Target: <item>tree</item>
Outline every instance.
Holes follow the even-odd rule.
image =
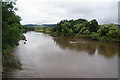
[[[82,24],[75,24],[74,27],[74,31],[75,33],[79,33],[79,31],[85,26]]]
[[[101,40],[111,40],[116,41],[114,40],[119,41],[120,41],[120,36],[119,38],[120,32],[120,30],[119,30],[117,25],[113,24],[110,24],[98,25],[98,22],[94,19],[90,21],[88,21],[85,19],[79,19],[75,20],[63,20],[56,25],[53,29],[53,31],[58,32],[59,34],[59,32],[65,35],[72,35],[74,34],[76,36],[82,36],[87,35],[87,37],[89,37]]]
[[[97,32],[98,28],[99,30],[98,22],[94,19],[90,21],[89,24],[89,31],[92,32]]]
[[[107,34],[105,34],[109,37],[114,38],[118,38],[117,34],[118,35],[119,35],[119,31],[118,26],[114,24],[109,24],[112,26],[108,28],[110,29],[109,30]]]
[[[83,32],[87,29],[84,27],[80,30],[79,34],[85,34]]]
[[[83,34],[88,35],[90,34],[90,31],[89,30],[85,30],[83,33]]]
[[[107,32],[108,34],[109,29],[109,25],[108,24],[104,24],[103,26],[102,24],[97,32],[100,36],[106,36]]]
[[[3,50],[7,48],[8,44],[10,46],[15,46],[13,45],[17,44],[18,40],[19,42],[20,37],[21,29],[20,31],[21,26],[20,22],[21,18],[15,14],[14,9],[13,2],[9,2],[5,3],[7,2],[1,2],[5,4],[5,6],[2,6],[2,18],[3,16],[2,21],[2,27],[3,25],[2,31],[3,29],[2,34],[3,48]]]
[[[119,30],[117,25],[113,24],[103,24],[105,25],[101,25],[98,31],[97,31],[100,36],[111,36],[109,37],[116,36],[117,35]]]
[[[6,65],[10,67],[12,66],[17,67],[20,65],[21,65],[18,59],[11,54],[11,52],[14,46],[17,45],[18,45],[18,43],[21,37],[22,33],[22,27],[20,23],[21,18],[17,15],[15,13],[15,9],[14,4],[16,3],[12,2],[8,1],[9,2],[2,2],[2,44],[3,42],[2,47],[2,52],[3,58],[2,56],[3,66],[4,66]]]

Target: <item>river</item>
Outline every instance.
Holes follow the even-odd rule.
[[[25,35],[27,39],[26,45],[22,39],[19,43],[19,46],[16,47],[13,53],[13,54],[19,58],[22,64],[22,69],[14,69],[10,70],[4,74],[4,77],[9,78],[118,78],[118,48],[115,44],[111,43],[113,44],[107,42],[95,41],[87,39],[83,39],[66,37],[54,37],[47,34],[45,34],[37,32],[34,32],[30,31],[32,32],[27,32]]]

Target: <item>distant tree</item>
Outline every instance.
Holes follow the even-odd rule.
[[[101,25],[98,31],[98,34],[101,36],[109,36],[107,37],[117,38],[118,33],[119,35],[119,30],[117,25],[113,24],[103,24],[105,25]]]
[[[84,26],[80,31],[79,33],[82,34],[84,34],[84,32],[86,29]]]
[[[109,30],[107,34],[108,37],[117,38],[118,38],[119,33],[119,29],[117,25],[113,24],[109,24],[112,26],[108,28],[110,29]]]
[[[98,25],[98,21],[97,23],[96,19],[90,20],[92,21],[88,21],[85,19],[78,19],[76,20],[63,20],[58,23],[57,24],[52,30],[52,31],[56,32],[60,33],[59,32],[65,35],[74,35],[80,37],[78,36],[82,36],[87,35],[88,37],[97,38],[95,39],[99,38],[101,41],[102,39],[109,40],[107,39],[116,40],[120,40],[120,37],[116,35],[120,35],[120,31],[117,26],[118,25],[112,24],[110,24]]]
[[[83,33],[83,34],[88,35],[90,34],[90,31],[89,30],[85,30]]]
[[[94,19],[90,21],[89,24],[89,31],[92,32],[97,32],[98,28],[99,30],[98,22]]]
[[[75,33],[79,33],[79,31],[83,28],[83,24],[77,24],[72,27],[74,27],[74,31]]]

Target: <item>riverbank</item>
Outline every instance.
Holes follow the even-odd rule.
[[[4,50],[3,54],[4,53],[2,56],[2,65],[3,69],[2,72],[5,73],[7,69],[8,70],[14,68],[19,68],[17,69],[21,68],[21,64],[22,65],[19,59],[20,58],[18,58],[12,54],[15,48],[16,48],[16,44],[14,47],[10,47],[5,50]]]
[[[84,19],[80,19],[76,20],[63,20],[55,25],[54,27],[41,27],[39,26],[35,28],[35,31],[40,32],[46,33],[58,36],[63,36],[67,37],[65,36],[80,38],[86,38],[98,41],[105,41],[113,43],[120,43],[120,31],[117,25],[115,24],[108,24],[98,25],[98,22],[94,19],[90,21],[88,21]]]
[[[116,43],[120,43],[120,31],[117,25],[112,23],[108,24],[104,24],[100,25],[98,24],[97,20],[93,19],[94,20],[89,21],[85,19],[78,19],[76,20],[63,20],[59,22],[51,29],[52,33],[57,34],[59,34],[63,36],[71,36],[83,38],[89,38],[94,40],[105,41]]]
[[[78,35],[80,36],[72,35],[65,35],[61,33],[58,33],[50,31],[45,31],[42,30],[38,31],[35,32],[41,32],[46,34],[50,34],[52,36],[60,36],[65,37],[78,38],[83,38],[92,40],[96,41],[100,41],[113,43],[118,44],[119,47],[120,45],[120,40],[112,39],[110,39],[106,37],[100,37],[96,35]]]
[[[15,48],[20,45],[18,44],[13,45],[15,46],[8,46],[7,49],[3,50],[2,53],[3,53],[2,57],[2,61],[3,65],[2,63],[3,68],[2,72],[4,73],[5,72],[8,70],[13,69],[11,68],[21,69],[22,64],[18,57],[14,56],[15,55],[11,53],[13,53]],[[21,34],[20,35],[20,40],[26,40],[26,39],[25,35]]]

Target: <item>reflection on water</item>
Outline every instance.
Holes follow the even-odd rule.
[[[56,44],[60,46],[60,48],[65,49],[74,50],[79,52],[80,51],[84,51],[89,54],[91,55],[95,55],[95,51],[98,50],[97,54],[98,53],[100,55],[102,55],[106,57],[107,58],[111,58],[118,53],[118,48],[116,44],[116,47],[114,43],[114,45],[112,45],[109,43],[95,41],[91,40],[76,38],[75,39],[67,37],[68,38],[64,37],[60,38],[62,37],[57,38],[59,37],[55,38],[56,37],[53,38]]]
[[[23,65],[22,66],[22,70],[18,70],[14,69],[10,70],[3,75],[4,77],[23,78],[117,78],[118,76],[118,55],[117,57],[118,51],[118,47],[112,44],[89,40],[83,39],[73,38],[57,37],[49,36],[48,34],[44,34],[36,32],[27,32],[25,35],[27,39],[27,41],[25,45],[23,40],[20,41],[20,45],[17,47],[16,48],[13,54],[18,57],[19,57]]]

